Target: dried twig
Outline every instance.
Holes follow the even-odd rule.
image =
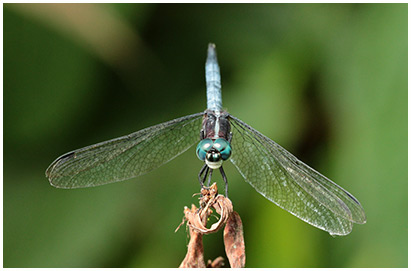
[[[185,216],[182,223],[176,230],[176,232],[185,221],[189,227],[190,239],[187,253],[180,267],[190,268],[217,267],[222,267],[224,264],[223,258],[219,257],[213,261],[209,260],[206,266],[204,262],[204,255],[202,237],[205,234],[215,233],[225,225],[224,234],[224,241],[226,253],[231,267],[237,268],[245,266],[245,247],[243,233],[243,229],[241,219],[237,212],[233,211],[233,207],[231,201],[222,195],[218,194],[216,182],[210,188],[201,188],[200,209],[193,204],[191,208],[185,207],[184,212]],[[218,221],[207,228],[207,222],[209,217],[213,214],[214,209],[220,216]]]

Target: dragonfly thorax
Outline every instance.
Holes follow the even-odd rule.
[[[210,138],[207,138],[200,141],[196,149],[196,153],[199,159],[206,162],[207,165],[212,169],[217,169],[221,167],[222,163],[230,157],[231,153],[231,148],[230,143],[226,140],[222,138],[218,138],[214,140]]]

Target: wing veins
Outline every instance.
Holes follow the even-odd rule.
[[[290,185],[292,180],[295,186],[296,184],[294,195],[303,200],[308,200],[307,196],[302,197],[301,192],[297,193],[298,190],[304,191],[309,196],[318,204],[319,204],[335,215],[348,220],[344,221],[337,219],[339,224],[344,225],[349,221],[358,223],[361,223],[361,218],[356,220],[352,218],[352,214],[351,210],[344,201],[340,197],[342,192],[350,198],[345,198],[348,202],[352,201],[360,206],[355,206],[360,210],[354,210],[360,213],[360,218],[363,211],[357,200],[346,191],[300,161],[280,146],[237,118],[230,116],[233,121],[232,125],[242,136],[244,141],[253,142],[255,149],[261,153],[260,148],[266,148],[275,159],[270,162],[288,176],[287,181]],[[279,182],[279,175],[273,172],[272,178],[275,180],[278,187],[282,188]],[[336,211],[332,206],[326,203],[329,201],[334,201],[334,206],[338,206],[340,211]],[[290,168],[286,165],[287,161],[292,164],[294,168]],[[325,178],[320,182],[317,178],[321,177]],[[308,207],[317,212],[314,206]],[[323,198],[316,197],[318,192]],[[237,166],[238,160],[235,163],[238,169],[241,163]],[[262,146],[258,146],[253,141],[257,142]],[[246,181],[248,177],[242,174]],[[299,214],[294,214],[304,220]],[[316,174],[313,176],[309,170]],[[298,173],[298,175],[294,174],[291,171]],[[255,188],[252,182],[249,183]],[[266,195],[256,189],[266,197]],[[298,160],[298,164],[294,163]],[[299,181],[295,180],[299,177]],[[330,181],[329,185],[326,181]],[[303,185],[298,182],[303,182]],[[338,195],[333,192],[338,192]],[[288,198],[289,195],[284,195]],[[278,156],[283,159],[277,158]],[[313,186],[314,183],[317,187]],[[244,131],[242,133],[240,129]]]
[[[85,147],[65,154],[56,159],[49,167],[46,171],[46,175],[50,180],[51,184],[59,187],[66,188],[85,187],[98,185],[109,182],[119,181],[134,177],[129,175],[137,174],[136,176],[143,174],[169,161],[190,147],[194,138],[195,123],[205,113],[201,112],[149,127],[131,134]],[[183,134],[189,132],[184,139],[177,133],[178,140],[182,142],[182,146],[172,145],[180,151],[168,160],[164,157],[160,158],[159,162],[153,160],[133,168],[128,164],[134,161],[139,161],[135,158],[139,153],[132,153],[129,156],[123,155],[135,148],[140,144],[147,142],[147,146],[139,147],[143,149],[154,146],[153,137],[160,136],[173,129],[179,129],[179,133]],[[99,179],[95,178],[86,171],[93,171],[97,173],[106,171],[109,175],[108,177],[103,177],[103,183],[100,183]],[[157,154],[167,147],[166,143],[160,141],[160,147],[157,147]],[[80,174],[93,177],[89,180],[81,180]],[[113,164],[115,159],[119,159],[121,155],[125,161],[119,160],[119,165]],[[122,172],[122,170],[127,168],[136,173]],[[109,168],[103,170],[103,164],[107,164]],[[149,162],[154,161],[152,168]],[[173,137],[166,136],[167,140]],[[148,149],[145,154],[150,153]]]

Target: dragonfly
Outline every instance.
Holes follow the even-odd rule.
[[[46,176],[54,187],[67,189],[91,187],[122,181],[148,173],[176,157],[197,143],[196,154],[205,163],[197,176],[202,187],[207,179],[209,183],[214,170],[219,170],[225,183],[225,191],[227,197],[228,181],[223,169],[223,163],[228,160],[235,166],[246,182],[267,199],[304,221],[333,235],[346,235],[351,232],[354,223],[361,224],[367,223],[365,213],[359,201],[347,191],[298,159],[278,144],[236,117],[223,110],[221,92],[221,80],[215,44],[209,43],[205,68],[207,100],[207,107],[205,111],[179,118],[144,129],[131,134],[68,152],[57,158],[46,170]]]

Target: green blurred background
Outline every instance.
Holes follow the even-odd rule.
[[[303,222],[265,199],[246,183],[230,162],[225,167],[230,185],[230,197],[244,224],[247,259],[246,267],[407,267],[407,21],[407,4],[68,4],[4,4],[4,267],[177,267],[185,256],[188,239],[184,227],[174,233],[183,216],[183,207],[198,201],[191,195],[199,191],[197,175],[202,163],[196,158],[193,148],[169,163],[150,173],[133,180],[89,189],[61,190],[51,187],[43,172],[57,156],[74,149],[123,135],[178,117],[204,110],[206,105],[204,71],[207,43],[216,42],[222,74],[224,106],[233,114],[280,144],[355,195],[362,203],[368,218],[366,225],[355,225],[350,236],[335,238]],[[221,232],[204,238],[206,260],[225,255]]]

